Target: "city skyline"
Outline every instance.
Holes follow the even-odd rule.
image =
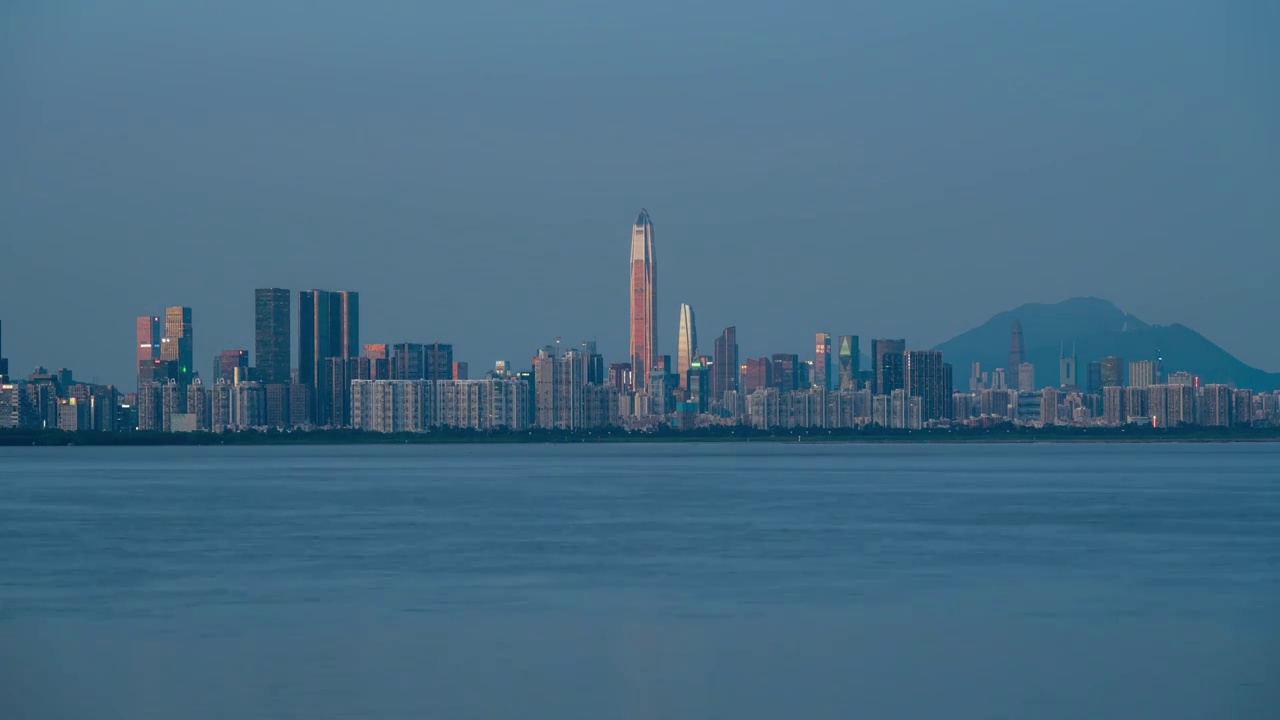
[[[734,390],[747,394],[769,387],[784,395],[812,388],[827,391],[865,390],[896,405],[873,408],[873,417],[898,422],[927,422],[949,418],[945,397],[956,388],[954,367],[937,351],[910,345],[905,338],[871,338],[869,345],[870,370],[863,373],[858,335],[837,335],[835,364],[830,332],[815,334],[812,361],[783,351],[743,360],[735,326],[727,326],[714,342],[710,357],[699,348],[694,311],[689,303],[680,303],[675,356],[659,353],[654,225],[647,209],[641,209],[631,229],[628,275],[630,305],[628,310],[629,362],[610,364],[608,374],[596,340],[582,340],[582,351],[568,350],[567,382],[603,386],[607,376],[613,389],[635,393],[661,417],[690,402],[703,414]],[[251,401],[252,413],[265,412],[275,427],[304,425],[346,427],[360,408],[352,404],[352,382],[384,380],[416,381],[467,380],[469,362],[455,358],[453,343],[415,342],[360,344],[360,292],[299,289],[296,323],[291,318],[292,290],[277,287],[254,289],[254,355],[243,349],[223,349],[215,354],[208,383],[256,384],[268,389],[265,396]],[[1151,358],[1127,363],[1114,356],[1088,360],[1085,385],[1080,384],[1075,339],[1069,356],[1061,339],[1056,363],[1058,386],[1042,381],[1053,369],[1029,363],[1022,321],[1014,317],[1009,328],[1007,362],[985,371],[977,361],[970,364],[967,392],[1010,389],[1028,397],[1042,387],[1084,390],[1100,399],[1103,388],[1116,384],[1143,390],[1162,384],[1167,372],[1158,346]],[[133,341],[138,395],[147,414],[139,427],[169,429],[169,411],[187,400],[160,389],[167,384],[186,389],[202,377],[194,362],[193,308],[173,305],[158,315],[136,317]],[[586,397],[565,398],[541,386],[531,396],[554,404],[537,422],[541,427],[576,427],[580,416],[559,417],[557,407],[581,407]],[[535,354],[532,365],[560,377],[562,359],[559,337]],[[1095,319],[1117,309],[1098,299],[1074,299]],[[508,378],[520,370],[507,360],[495,360],[486,377]],[[1112,329],[1141,331],[1147,325],[1126,314]],[[296,327],[297,366],[290,369],[291,327]],[[1199,377],[1181,371],[1186,383],[1199,387]],[[898,393],[915,405],[897,403]],[[56,375],[71,377],[64,367]],[[633,408],[638,417],[650,413]]]
[[[98,384],[131,387],[145,374],[164,371],[182,375],[180,357],[189,359],[187,375],[175,378],[187,383],[194,374],[207,379],[218,376],[218,354],[232,351],[243,352],[252,359],[255,372],[269,372],[270,359],[275,353],[270,349],[265,355],[261,350],[284,343],[285,356],[291,355],[291,348],[301,348],[301,333],[305,328],[310,335],[315,320],[309,321],[304,328],[300,314],[294,316],[288,326],[275,321],[287,316],[294,295],[298,295],[301,314],[301,298],[316,294],[328,298],[325,327],[329,329],[322,337],[312,337],[308,344],[316,347],[317,342],[329,343],[336,348],[329,336],[336,338],[346,337],[341,349],[334,349],[314,361],[317,374],[314,378],[302,371],[306,385],[321,383],[324,377],[323,360],[332,357],[378,357],[376,348],[381,348],[386,360],[390,360],[387,342],[361,345],[358,337],[360,320],[358,292],[346,291],[288,290],[281,288],[259,288],[254,290],[254,316],[248,326],[255,341],[245,345],[253,351],[232,348],[213,350],[201,347],[197,354],[194,350],[192,308],[179,306],[166,307],[160,316],[137,316],[134,337],[134,358],[136,376],[123,383],[100,383],[81,369],[76,369],[77,379]],[[838,390],[850,370],[857,372],[864,362],[869,364],[873,377],[889,372],[893,379],[885,388],[890,390],[903,385],[904,369],[895,365],[906,348],[934,349],[925,344],[918,344],[905,339],[871,339],[869,348],[860,345],[858,336],[840,335],[831,343],[831,333],[820,333],[810,363],[817,361],[825,354],[830,364],[829,387]],[[1080,380],[1096,377],[1101,385],[1128,384],[1133,365],[1119,367],[1108,363],[1116,358],[1096,358],[1088,360],[1083,373],[1077,366],[1080,361],[1073,351],[1068,355],[1064,345],[1055,367],[1035,365],[1030,385],[1044,385],[1044,379],[1074,379],[1081,387],[1090,386]],[[473,365],[488,367],[494,363],[505,364],[510,360],[481,359],[478,363],[455,358],[452,349],[456,344],[448,343],[450,349],[447,363],[455,368]],[[986,365],[987,371],[998,368],[1008,376],[1010,387],[1016,388],[1022,385],[1018,369],[1011,369],[998,365]],[[1021,344],[1021,323],[1015,320],[1010,335],[1010,360],[1017,356],[1011,349]],[[889,366],[880,369],[876,359],[877,347],[888,343]],[[672,343],[678,354],[657,357],[669,359],[678,375],[679,349],[686,339],[678,336]],[[175,365],[170,369],[143,367],[144,356],[154,363],[171,362]],[[708,348],[697,345],[695,329],[692,340],[697,356],[713,357]],[[737,344],[736,326],[730,326],[727,331],[732,332],[739,358],[746,358],[749,354]],[[25,374],[4,358],[11,377],[20,377]],[[206,367],[196,356],[212,355],[215,359]],[[681,307],[681,316],[676,326],[683,332],[685,302]],[[339,314],[347,303],[356,310],[354,314]],[[296,375],[301,370],[296,364],[286,378]],[[520,350],[504,353],[508,357],[520,357]],[[717,348],[723,338],[718,335],[711,343]],[[274,302],[264,300],[264,293],[274,294]],[[825,353],[820,350],[825,335],[828,343]],[[52,363],[39,363],[36,367],[57,367]],[[583,342],[595,348],[598,344],[595,339]],[[440,343],[417,343],[422,347],[429,347]],[[281,329],[292,326],[293,330],[282,334]],[[688,307],[689,321],[693,320],[692,308]],[[757,340],[756,347],[766,347],[763,342]],[[1154,357],[1151,361],[1159,364],[1159,357]],[[258,375],[264,381],[270,375]],[[779,354],[764,351],[764,355]],[[851,347],[851,355],[844,351]],[[708,381],[714,382],[715,373]],[[266,360],[265,364],[260,363],[259,358]],[[10,336],[10,348],[14,345]],[[603,357],[614,358],[606,353]],[[883,387],[877,382],[876,389]]]
[[[1007,369],[972,363],[966,390],[956,390],[954,368],[939,350],[912,349],[905,339],[872,338],[869,371],[858,370],[858,336],[837,336],[837,376],[832,378],[830,333],[816,333],[812,360],[787,352],[742,360],[734,326],[726,327],[714,342],[712,356],[699,354],[694,313],[688,304],[681,305],[677,358],[657,354],[651,314],[654,276],[651,221],[643,210],[633,229],[629,279],[633,300],[627,323],[638,343],[631,360],[653,356],[652,371],[637,376],[631,363],[606,364],[594,340],[563,349],[560,338],[537,351],[527,372],[503,359],[474,381],[450,343],[361,344],[358,291],[298,290],[298,365],[287,383],[262,383],[279,362],[277,348],[290,291],[282,288],[255,289],[254,337],[265,344],[265,375],[251,365],[248,349],[230,349],[217,352],[207,384],[192,367],[194,328],[192,307],[171,306],[160,316],[137,317],[133,339],[138,375],[137,394],[77,381],[71,370],[36,371],[25,380],[0,376],[0,427],[74,430],[186,432],[208,430],[351,428],[373,432],[430,432],[438,428],[493,430],[687,429],[744,426],[755,428],[858,428],[919,429],[985,426],[1005,422],[1036,426],[1114,427],[1149,423],[1152,427],[1266,425],[1280,421],[1280,393],[1209,382],[1184,369],[1171,371],[1160,348],[1146,358],[1129,359],[1123,383],[1117,382],[1126,359],[1113,355],[1088,361],[1087,386],[1078,385],[1076,345],[1059,344],[1056,362],[1059,382],[1041,385],[1027,351],[1022,320],[1008,322]],[[1126,315],[1105,325],[1127,335],[1146,326]],[[1073,306],[1106,313],[1107,303],[1089,299]]]
[[[747,355],[808,348],[816,331],[907,338],[925,348],[1015,304],[1103,296],[1153,323],[1187,323],[1252,365],[1280,371],[1280,336],[1258,330],[1258,315],[1280,303],[1273,198],[1280,194],[1277,97],[1269,70],[1280,52],[1242,6],[1176,2],[1115,7],[1089,0],[1067,12],[1022,5],[994,24],[988,15],[957,4],[831,6],[823,23],[754,4],[744,13],[717,2],[688,9],[663,35],[678,52],[652,57],[631,50],[633,24],[621,9],[600,6],[540,25],[540,42],[466,5],[448,9],[457,25],[435,23],[425,8],[406,5],[356,20],[319,7],[298,17],[278,7],[194,9],[184,16],[132,1],[89,23],[24,5],[5,24],[15,60],[0,82],[7,109],[0,122],[9,144],[0,172],[6,232],[0,286],[12,372],[39,364],[70,367],[121,386],[136,374],[131,353],[106,353],[132,319],[172,305],[197,312],[197,365],[206,373],[210,349],[252,348],[252,288],[352,288],[364,294],[362,337],[449,338],[474,366],[558,336],[594,338],[611,359],[628,354],[626,327],[617,327],[618,230],[646,206],[662,227],[657,344],[668,354],[680,302],[696,307],[708,338],[735,323]],[[1076,37],[1090,52],[1064,66],[1052,37]],[[309,33],[345,38],[336,49],[303,40]],[[270,38],[269,27],[296,27],[300,34]],[[1143,53],[1132,52],[1132,28],[1142,28]]]

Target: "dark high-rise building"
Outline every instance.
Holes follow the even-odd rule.
[[[177,382],[178,376],[178,361],[157,359],[140,362],[138,368],[138,378],[140,384],[155,383],[165,384],[170,381]]]
[[[1087,364],[1086,381],[1086,391],[1090,394],[1100,394],[1104,386],[1102,380],[1102,365],[1100,361],[1091,361]]]
[[[312,396],[315,391],[310,386],[299,383],[290,384],[288,391],[289,407],[289,426],[296,427],[311,425],[312,421],[311,415],[313,404]]]
[[[321,419],[321,423],[329,427],[345,427],[349,425],[350,415],[350,377],[348,373],[349,360],[339,357],[331,357],[326,360],[325,376],[327,385],[324,391],[327,395],[324,406],[327,410],[327,415]]]
[[[697,356],[690,364],[686,374],[687,401],[696,407],[697,413],[704,413],[708,410],[710,398],[710,360],[704,356]]]
[[[1102,388],[1113,386],[1120,387],[1125,386],[1125,364],[1122,358],[1112,356],[1103,358],[1100,362],[1100,376]]]
[[[942,368],[942,378],[943,382],[942,397],[942,417],[949,418],[954,418],[952,398],[954,393],[954,371],[953,366],[949,363],[943,363]]]
[[[354,358],[346,360],[347,366],[346,374],[349,380],[364,380],[385,379],[374,377],[376,361],[366,356]]]
[[[347,359],[348,368],[347,373],[350,380],[390,380],[390,364],[388,360],[371,358],[367,356]]]
[[[921,417],[923,421],[942,419],[950,412],[950,391],[949,366],[942,362],[942,353],[938,351],[907,351],[903,353],[904,389],[907,397],[920,397]]]
[[[326,423],[332,420],[331,401],[331,378],[327,377],[331,358],[347,359],[359,355],[359,319],[358,292],[311,290],[299,292],[299,364],[298,383],[312,388],[312,422]]]
[[[766,357],[757,359],[749,358],[744,363],[740,382],[741,390],[744,394],[748,394],[756,390],[771,387],[773,383],[772,373],[773,365],[770,359]]]
[[[1060,353],[1061,357],[1059,362],[1060,376],[1060,387],[1067,389],[1078,389],[1079,385],[1078,378],[1078,360],[1073,347],[1073,351],[1070,356]]]
[[[586,378],[588,383],[599,386],[604,386],[606,383],[606,372],[604,360],[604,356],[599,353],[591,353],[585,357],[586,365]]]
[[[1126,387],[1124,393],[1123,407],[1128,419],[1129,418],[1149,417],[1148,396],[1147,388],[1143,387]]]
[[[595,340],[583,340],[581,348],[581,360],[583,364],[583,376],[587,384],[601,386],[605,384],[606,378],[606,373],[603,355],[598,352]]]
[[[247,350],[223,350],[215,359],[215,375],[213,379],[214,384],[220,380],[227,383],[232,383],[237,380],[248,381],[249,357]],[[238,378],[236,371],[239,370]]]
[[[874,378],[873,395],[888,395],[894,390],[903,389],[905,383],[903,363],[904,359],[903,355],[905,351],[905,339],[873,339],[871,346]]]
[[[160,359],[167,361],[177,362],[178,384],[183,387],[190,384],[193,376],[193,341],[192,310],[188,307],[175,306],[166,308],[164,319],[164,332],[161,342]]]
[[[469,379],[469,367],[467,362],[454,360],[453,364],[452,373],[453,379],[458,380],[465,380]]]
[[[8,376],[9,372],[8,363],[8,359],[3,356],[2,332],[0,334],[0,383],[8,382]]]
[[[291,314],[291,297],[289,289],[275,288],[255,289],[255,363],[257,379],[265,385],[287,385],[290,381],[292,357],[290,332]]]
[[[136,359],[135,368],[138,373],[139,382],[142,383],[142,376],[154,361],[160,359],[161,339],[161,324],[159,316],[141,316],[136,319]]]
[[[265,426],[284,429],[291,426],[291,418],[289,392],[289,384],[272,383],[265,386]]]
[[[630,363],[610,363],[608,371],[609,385],[619,392],[628,391],[632,388],[632,369]]]
[[[424,345],[417,343],[399,343],[392,347],[393,354],[391,362],[391,370],[392,378],[398,380],[417,380],[426,379]]]
[[[334,291],[329,293],[331,306],[330,311],[330,319],[331,325],[330,336],[332,344],[330,356],[345,359],[359,356],[361,352],[359,337],[359,292],[349,291]]]
[[[1010,372],[1017,372],[1017,370],[1025,360],[1025,350],[1022,326],[1018,320],[1012,322],[1009,357],[1010,357],[1008,368]]]
[[[671,355],[659,355],[655,357],[654,368],[659,369],[666,373],[674,376],[676,366]]]
[[[812,375],[812,386],[830,390],[831,364],[831,336],[827,333],[817,333],[815,339],[815,352]]]
[[[333,324],[331,316],[332,302],[328,291],[319,290],[299,291],[299,354],[298,383],[311,389],[307,395],[312,405],[308,419],[312,423],[318,423],[325,415],[322,399],[328,394],[318,391],[324,387],[325,360],[332,355],[333,342],[332,337]]]
[[[799,389],[799,359],[796,354],[776,353],[772,357],[772,369],[771,386],[775,387],[781,392],[791,392]]]
[[[441,343],[432,343],[424,346],[425,380],[448,380],[455,379],[453,375],[453,350],[451,344]]]
[[[860,359],[859,336],[845,335],[837,337],[837,355],[839,371],[839,389],[852,390],[857,389],[858,377],[860,370]]]
[[[711,372],[711,402],[718,403],[722,400],[725,392],[739,390],[739,349],[736,340],[736,326],[731,326],[724,329],[714,342]]]

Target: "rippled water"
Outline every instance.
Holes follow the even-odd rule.
[[[792,718],[1274,718],[1280,705],[1280,445],[803,446],[758,444],[654,445],[0,449],[0,718]]]

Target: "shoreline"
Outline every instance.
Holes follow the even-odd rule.
[[[631,432],[615,429],[581,432],[535,430],[524,432],[449,432],[381,434],[347,430],[203,432],[185,433],[135,432],[128,433],[72,432],[45,429],[0,430],[0,447],[82,447],[298,446],[440,444],[453,445],[555,444],[714,443],[872,444],[1035,444],[1255,443],[1280,442],[1280,428],[1049,428],[1022,428],[999,426],[991,428],[946,430],[786,430],[769,431],[740,428],[725,430]]]

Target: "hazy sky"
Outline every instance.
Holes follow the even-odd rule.
[[[647,206],[656,224],[661,352],[674,353],[679,302],[694,305],[704,346],[725,325],[736,324],[743,354],[810,351],[814,331],[899,337],[924,348],[1024,302],[1097,294],[1152,323],[1185,322],[1252,364],[1280,371],[1274,310],[1280,303],[1280,6],[1272,2],[1003,2],[799,3],[352,2],[84,3],[19,0],[0,6],[0,316],[13,374],[25,376],[35,364],[73,367],[79,377],[133,385],[133,318],[175,303],[194,307],[196,367],[205,375],[217,350],[252,347],[252,290],[260,286],[360,290],[363,342],[446,341],[478,372],[499,357],[524,365],[537,347],[561,335],[568,343],[595,336],[611,361],[625,355],[630,222]]]

